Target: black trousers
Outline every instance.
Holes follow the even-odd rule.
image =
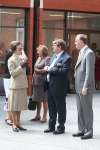
[[[55,92],[55,91],[52,86],[49,85],[48,92],[48,101],[49,115],[49,128],[55,128],[57,116],[58,114],[58,119],[59,127],[63,128],[62,129],[64,128],[64,124],[66,120],[66,94],[63,93],[58,91],[59,92]]]

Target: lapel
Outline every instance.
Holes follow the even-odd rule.
[[[78,59],[75,66],[75,70],[77,68],[83,59],[88,48],[87,46],[84,50],[82,55],[79,54]]]

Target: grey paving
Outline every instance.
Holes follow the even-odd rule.
[[[47,123],[41,124],[40,122],[34,123],[36,122],[30,122],[29,120],[33,117],[35,116],[35,110],[34,112],[30,111],[24,111],[21,116],[21,122],[24,127],[28,129],[26,132],[13,133],[12,128],[6,125],[4,119],[5,113],[3,110],[3,103],[4,99],[2,96],[0,99],[0,150],[100,150],[100,94],[98,93],[94,95],[93,107],[94,109],[94,138],[89,140],[82,141],[80,138],[76,138],[72,137],[72,133],[76,132],[77,130],[77,112],[76,108],[75,95],[68,95],[66,98],[67,113],[66,128],[66,133],[62,135],[54,135],[50,133],[49,134],[45,134],[44,135],[43,130],[47,128]]]

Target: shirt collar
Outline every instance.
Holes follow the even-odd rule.
[[[59,58],[63,52],[62,50],[61,52],[60,52],[57,54],[56,55],[57,58]]]
[[[88,46],[86,44],[80,51],[81,55],[83,53],[86,48],[88,48]]]

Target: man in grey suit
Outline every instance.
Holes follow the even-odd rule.
[[[82,34],[78,34],[75,39],[75,45],[78,50],[80,50],[77,62],[75,68],[75,80],[76,98],[77,102],[78,120],[78,129],[79,129],[78,133],[72,135],[75,137],[81,137],[81,139],[89,139],[93,137],[93,116],[92,101],[93,93],[95,89],[94,70],[95,72],[95,55],[93,51],[87,46],[87,35]]]

